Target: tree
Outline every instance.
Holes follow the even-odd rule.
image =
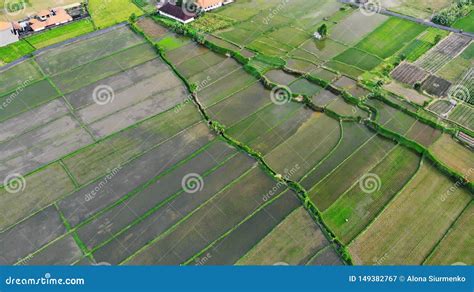
[[[418,91],[421,91],[421,83],[420,82],[416,82],[414,85],[414,89]]]
[[[131,23],[135,23],[137,21],[137,17],[135,13],[132,13],[129,18],[129,20]]]
[[[325,38],[326,37],[328,33],[328,29],[326,24],[322,24],[318,29],[319,30],[317,30],[319,34],[320,34],[322,38]]]

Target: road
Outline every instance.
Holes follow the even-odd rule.
[[[451,32],[457,33],[474,38],[474,34],[473,33],[465,32],[461,30],[454,28],[441,25],[419,18],[409,16],[394,12],[388,10],[384,8],[380,8],[377,12],[378,13],[390,16],[398,17],[404,19],[418,23],[423,25],[432,27],[440,29]],[[340,2],[354,6],[359,8],[364,5],[362,4],[356,3],[350,0],[339,0]]]

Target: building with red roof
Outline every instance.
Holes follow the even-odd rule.
[[[35,18],[30,19],[29,24],[31,29],[36,32],[40,31],[52,26],[56,26],[62,24],[72,21],[73,19],[66,11],[65,9],[61,8],[55,8],[50,10],[43,10],[38,13]]]
[[[161,5],[160,3],[158,6],[158,12],[162,15],[173,19],[185,24],[194,21],[198,15],[198,11],[209,11],[223,6],[224,5],[234,2],[234,0],[188,0],[187,4],[180,6],[170,3],[170,1],[165,1],[165,4]],[[195,10],[194,8],[192,5],[195,5]]]

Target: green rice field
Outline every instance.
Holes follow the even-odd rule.
[[[387,58],[391,56],[401,49],[415,38],[426,29],[424,26],[405,20],[394,18],[390,18],[355,46],[357,48],[378,56],[383,59]]]

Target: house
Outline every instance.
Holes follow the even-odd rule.
[[[198,12],[207,11],[213,10],[228,4],[234,2],[234,0],[189,0],[188,4],[195,4],[197,7],[196,12],[186,8],[190,5],[185,5],[182,7],[171,3],[175,3],[175,1],[171,1],[167,0],[164,5],[160,2],[157,6],[159,13],[164,16],[171,18],[185,24],[193,21],[198,17]]]
[[[72,16],[69,15],[64,8],[56,8],[49,10],[43,10],[38,13],[35,18],[29,19],[29,25],[31,29],[35,32],[41,31],[49,27],[63,24],[69,22],[73,20]]]
[[[19,38],[13,27],[13,24],[9,22],[1,22],[0,20],[0,47],[2,47],[18,41],[20,39]]]
[[[197,0],[196,3],[203,11],[208,11],[219,8],[220,7],[227,4],[234,2],[233,0],[229,0],[225,1],[221,0]]]
[[[197,14],[193,12],[187,11],[184,10],[186,9],[172,4],[170,3],[166,3],[160,8],[159,9],[159,14],[164,16],[178,21],[185,24],[189,23],[195,20]]]
[[[37,13],[37,17],[40,19],[38,20],[45,21],[50,17],[50,13],[52,13],[48,10],[42,10]]]

